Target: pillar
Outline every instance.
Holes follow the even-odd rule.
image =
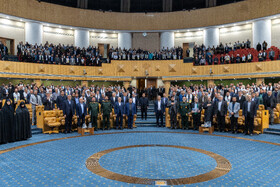
[[[169,91],[171,84],[171,82],[169,81],[164,81],[164,86],[166,95],[168,96],[169,95]]]
[[[75,36],[74,34],[75,41],[74,39],[75,44],[74,45],[81,48],[85,47],[86,49],[89,45],[89,31],[85,30],[75,30]]]
[[[42,82],[41,79],[34,79],[34,83],[36,83],[37,87],[41,86]]]
[[[29,44],[33,44],[33,45],[37,43],[38,45],[42,44],[43,32],[43,28],[42,24],[34,22],[26,22],[25,25],[25,41],[29,43]]]
[[[256,78],[256,84],[257,86],[263,83],[264,82],[264,78]]]
[[[130,83],[129,81],[125,81],[124,80],[123,85],[126,89],[129,87]]]
[[[81,85],[87,87],[88,87],[88,81],[81,81]]]
[[[122,49],[128,49],[132,48],[132,33],[118,33],[118,47]]]
[[[250,46],[255,49],[258,43],[262,44],[265,40],[267,43],[269,48],[271,45],[271,20],[269,19],[265,19],[267,20],[260,20],[253,22],[253,46]]]
[[[174,32],[162,32],[160,36],[160,49],[166,48],[170,48],[169,49],[174,47]]]
[[[205,30],[204,33],[204,44],[206,47],[206,48],[214,46],[216,47],[219,43],[219,28],[209,28]]]
[[[214,81],[215,80],[207,80],[207,86],[213,85],[212,86],[215,84]]]
[[[121,0],[121,8],[120,6],[121,12],[130,12],[130,0]]]

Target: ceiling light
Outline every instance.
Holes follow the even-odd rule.
[[[58,27],[61,28],[61,26]]]
[[[7,19],[9,19],[9,16],[6,16]]]

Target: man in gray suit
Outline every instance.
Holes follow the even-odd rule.
[[[269,58],[270,60],[274,60],[275,56],[275,52],[271,49],[270,48],[269,54]]]
[[[37,124],[36,117],[36,106],[42,105],[42,100],[40,96],[38,95],[38,91],[36,90],[33,91],[35,92],[31,95],[30,100],[31,105],[32,103],[32,124],[35,125]]]
[[[237,98],[233,96],[232,101],[228,106],[229,116],[231,120],[231,127],[232,133],[236,134],[237,132],[237,121],[239,116],[240,104],[241,103],[236,102]]]

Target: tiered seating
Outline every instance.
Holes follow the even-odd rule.
[[[245,57],[246,56],[250,53],[249,52],[252,54],[253,58],[252,62],[258,62],[258,56],[259,52],[255,49],[254,48],[251,48],[247,49],[238,49],[234,51],[231,51],[228,53],[230,57],[233,53],[234,57],[236,57],[238,53],[240,57],[242,57],[244,53]],[[267,59],[266,57],[265,61],[272,61],[269,59],[269,55],[268,55],[271,48],[275,53],[275,57],[274,60],[277,60],[280,54],[280,49],[276,48],[278,47],[273,46],[272,45],[270,49],[269,47],[266,51],[267,53]],[[221,54],[215,54],[217,55],[213,55],[213,58],[217,56],[219,61],[218,64],[220,64],[220,60]],[[227,54],[223,54],[224,56]]]

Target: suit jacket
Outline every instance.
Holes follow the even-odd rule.
[[[130,103],[126,103],[125,108],[125,113],[128,117],[129,115],[129,107]],[[136,114],[137,114],[136,111],[136,106],[133,102],[132,105],[132,116]]]
[[[58,96],[57,99],[56,104],[57,102],[57,108],[62,109],[63,105],[63,102],[68,99],[66,97],[66,96],[61,97],[63,96]]]
[[[114,108],[116,102],[117,104],[118,101],[118,97],[116,95],[115,100],[115,102],[112,96],[111,99],[111,103]]]
[[[203,108],[205,109],[204,116],[205,114],[204,120],[205,122],[209,121],[213,121],[213,117],[215,110],[215,105],[213,101],[212,101],[209,103],[208,101],[204,103]],[[211,106],[206,106],[209,104],[211,104]]]
[[[206,95],[204,96],[199,97],[199,103],[203,105],[206,101],[207,103],[208,97]],[[203,99],[201,98],[204,98],[204,101],[202,101]]]
[[[48,98],[47,97],[43,98],[43,103],[45,107],[44,106],[44,110],[53,110],[55,108],[55,104],[53,98],[50,98],[50,100],[46,99]]]
[[[227,113],[227,107],[228,109],[227,102],[226,101],[222,101],[221,107],[221,111],[220,112],[222,116],[225,116]],[[217,115],[219,110],[218,111],[219,102],[220,101],[216,102],[215,114]]]
[[[154,104],[154,112],[157,113],[158,109],[158,100],[156,100]],[[161,99],[161,104],[160,108],[161,106],[161,110],[164,114],[165,110],[165,107],[163,102]]]
[[[83,107],[81,103],[78,103],[76,106],[76,115],[80,117],[82,117],[82,106],[84,109],[84,114],[86,117],[87,113],[87,107],[85,103],[83,103]]]
[[[229,102],[228,109],[229,113],[229,117],[233,116],[232,115],[231,113],[233,112],[234,113],[234,117],[238,118],[239,117],[240,103],[236,102],[235,101],[234,107],[232,110],[233,102],[231,102],[230,104]]]
[[[235,100],[239,103],[240,103],[241,108],[242,108],[244,103],[246,100],[245,96],[242,95],[240,99],[239,100],[239,96],[237,96],[237,100]]]
[[[162,97],[162,99],[161,99],[165,106],[166,109],[168,102],[168,98],[166,97]]]
[[[268,96],[265,97],[264,102],[265,109],[269,108],[267,107],[275,108],[276,106],[276,100],[274,96],[272,94],[270,97]]]
[[[256,110],[257,112],[256,103],[252,101],[251,100],[250,113],[250,117],[254,118],[252,117],[256,116]],[[243,106],[242,110],[242,114],[246,117],[249,117],[247,116],[248,114],[248,101],[246,101]]]
[[[260,99],[257,97],[253,98],[252,97],[252,101],[254,101],[256,104],[257,110],[258,110],[260,102]],[[254,99],[255,100],[253,100],[253,99]]]
[[[149,104],[148,98],[146,97],[141,97],[139,100],[139,104],[141,108],[147,108]]]
[[[202,104],[198,102],[197,105],[198,109],[200,110],[199,114],[201,114],[202,109],[203,105]],[[195,102],[194,102],[192,103],[191,104],[191,111],[195,106]]]
[[[179,102],[175,100],[173,101],[175,102],[174,105],[171,105],[172,101],[170,100],[167,105],[168,108],[169,106],[169,111],[168,111],[171,116],[172,109],[175,113],[176,114],[177,114],[179,109]]]
[[[116,115],[119,115],[119,112],[122,116],[125,112],[125,106],[123,102],[122,101],[120,106],[119,103],[120,102],[116,102],[114,107],[114,111]]]
[[[36,106],[36,104],[41,105],[42,105],[42,101],[40,96],[38,95],[37,94],[38,102],[35,95],[33,93],[30,97],[30,103],[32,104],[32,108],[35,108]]]
[[[62,106],[63,114],[68,116],[69,115],[71,114],[71,111],[73,116],[75,113],[75,103],[72,99],[71,102],[71,106],[69,103],[68,99],[66,100],[64,100],[63,105],[62,104],[63,108]]]
[[[129,102],[129,100],[128,96],[122,96],[122,102],[125,104]]]

